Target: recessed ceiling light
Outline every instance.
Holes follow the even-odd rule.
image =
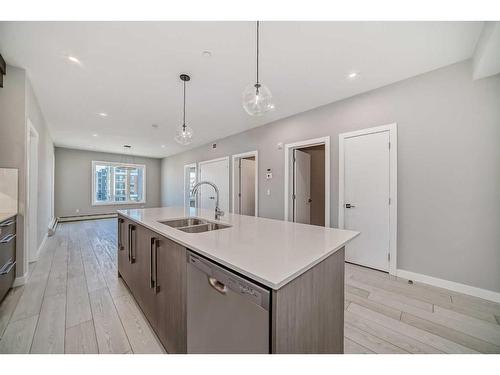
[[[212,53],[210,51],[206,50],[202,52],[202,56],[206,58],[210,58],[212,55]]]
[[[100,115],[98,116],[104,117],[108,117],[108,114],[104,112],[101,112],[96,114]]]
[[[81,61],[77,58],[74,56],[68,55],[67,58],[69,61],[74,63],[79,64],[81,65]]]
[[[162,143],[161,148],[165,148],[167,146],[163,144]]]
[[[352,72],[350,73],[349,73],[347,77],[350,79],[354,79],[358,77],[359,75],[359,73],[357,72]]]
[[[97,137],[99,135],[97,133],[93,133],[92,135],[93,137]]]

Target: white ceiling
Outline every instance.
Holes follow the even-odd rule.
[[[275,99],[276,110],[262,117],[250,117],[243,110],[240,99],[244,87],[255,80],[255,22],[0,22],[0,50],[7,63],[27,70],[56,146],[123,153],[123,144],[133,145],[133,154],[157,157],[164,157],[257,126],[472,57],[483,22],[262,22],[261,27],[261,81],[270,88]],[[187,90],[187,122],[195,131],[194,142],[188,146],[180,146],[173,141],[175,130],[182,121],[182,85],[178,77],[180,73],[189,73],[192,78]],[[361,73],[356,80],[345,79],[352,70]],[[67,61],[68,54],[81,60],[82,66]],[[212,51],[211,58],[201,56],[204,50]],[[99,111],[110,115],[105,118],[98,116]],[[151,124],[159,124],[158,130]]]

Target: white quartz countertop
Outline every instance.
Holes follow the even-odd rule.
[[[301,224],[264,218],[225,213],[227,214],[218,221],[232,226],[229,228],[199,233],[187,233],[158,222],[186,217],[198,217],[214,222],[214,211],[210,210],[176,207],[163,207],[161,208],[133,209],[119,210],[118,213],[176,242],[271,288],[277,290],[338,250],[359,234],[359,232]]]
[[[2,222],[16,215],[18,214],[15,212],[1,212],[0,210],[0,222]]]

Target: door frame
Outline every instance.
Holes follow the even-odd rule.
[[[338,225],[340,229],[344,229],[345,199],[344,183],[345,173],[345,140],[354,137],[389,131],[389,146],[390,170],[389,197],[390,201],[389,214],[389,228],[390,232],[389,241],[389,252],[390,256],[389,265],[389,274],[396,275],[397,265],[397,172],[397,123],[391,123],[385,125],[349,132],[339,134],[339,189],[338,212]]]
[[[26,184],[25,188],[26,200],[26,205],[24,227],[24,269],[25,275],[28,271],[28,266],[29,262],[33,262],[38,260],[40,248],[38,246],[37,231],[38,233],[37,216],[37,211],[31,216],[32,207],[38,207],[38,198],[36,194],[33,196],[33,200],[30,199],[30,190],[32,184],[38,185],[38,154],[34,156],[37,158],[36,170],[36,181],[32,181],[33,177],[33,167],[31,164],[31,153],[32,139],[36,139],[36,152],[38,153],[40,135],[29,118],[27,118],[26,125]],[[35,239],[31,238],[31,227],[34,227]],[[34,243],[35,249],[31,248]]]
[[[184,196],[183,206],[186,207],[186,203],[188,199],[190,192],[186,191],[186,187],[187,171],[191,168],[196,168],[196,173],[195,171],[197,181],[198,183],[198,166],[196,162],[188,164],[184,164],[184,172],[183,176],[184,176],[183,182],[183,186]],[[196,204],[197,207],[197,198],[195,198]]]
[[[229,206],[231,202],[229,188],[230,190],[230,179],[229,172],[230,168],[229,163],[229,156],[224,156],[226,157],[222,157],[198,162],[197,171],[197,181],[199,182],[201,181],[200,176],[201,167],[203,164],[207,164],[213,162],[222,161],[226,161],[228,168],[228,174],[227,178],[228,186],[228,204]],[[199,195],[197,197],[197,206],[199,206],[201,201],[200,202]],[[228,207],[228,211],[230,211],[230,207]]]
[[[254,156],[255,158],[255,214],[254,216],[258,217],[258,208],[259,204],[258,197],[258,172],[259,168],[258,159],[258,150],[237,154],[232,155],[232,184],[231,188],[232,196],[232,201],[231,212],[234,213],[234,210],[236,201],[235,186],[236,180],[236,176],[235,169],[236,171],[235,162],[239,159]]]
[[[284,220],[289,222],[289,205],[290,183],[290,162],[293,149],[315,146],[324,144],[325,148],[325,227],[330,227],[330,136],[316,138],[305,140],[287,144],[284,145],[285,159],[284,182]]]

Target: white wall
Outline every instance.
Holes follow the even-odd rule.
[[[211,143],[162,160],[162,204],[167,205],[183,205],[183,165],[190,163],[258,149],[259,153],[259,215],[265,217],[283,219],[284,209],[284,151],[276,148],[278,142],[285,143],[331,135],[331,215],[333,228],[337,225],[338,199],[338,133],[398,122],[398,268],[494,291],[500,291],[500,75],[473,81],[470,61],[466,61],[318,108],[217,141],[217,149],[211,149]],[[265,170],[271,167],[273,180],[265,180]],[[272,195],[265,195],[268,188]],[[205,127],[211,124],[198,124]]]

